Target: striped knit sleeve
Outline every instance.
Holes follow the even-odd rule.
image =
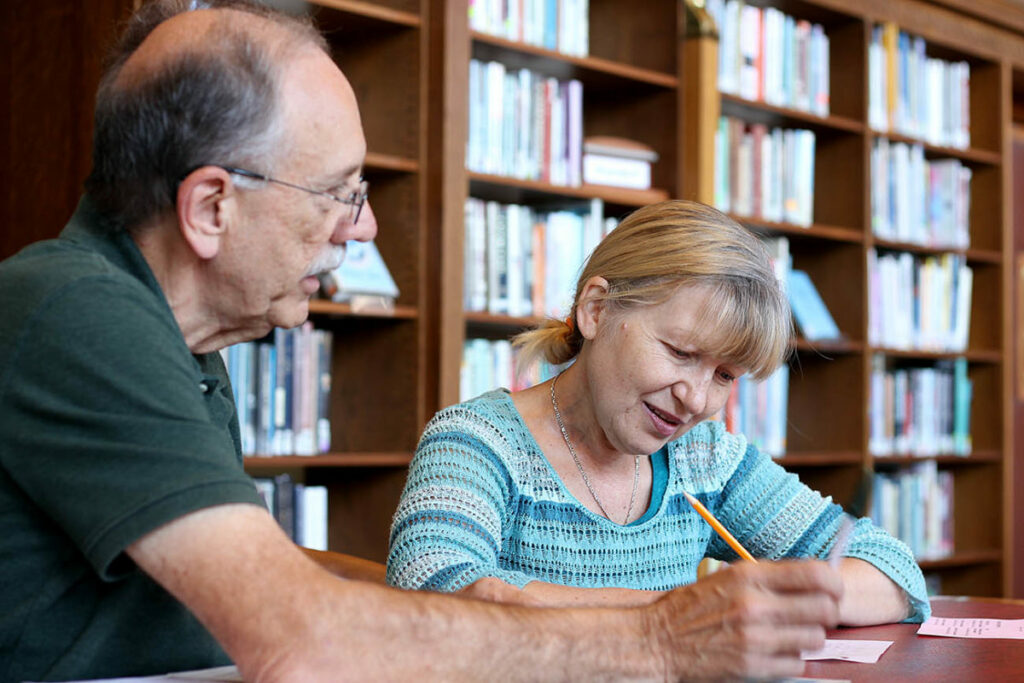
[[[392,523],[387,570],[387,583],[401,588],[454,592],[484,577],[494,577],[521,588],[532,579],[526,575],[501,569],[498,563],[502,545],[502,531],[508,503],[514,494],[515,485],[505,465],[493,448],[495,428],[479,415],[463,406],[455,406],[439,413],[426,428],[410,467],[406,485]]]
[[[825,558],[835,543],[844,513],[839,505],[803,484],[796,475],[788,472],[769,457],[750,446],[719,493],[709,496],[708,502],[721,521],[754,556],[773,559],[812,557]],[[921,622],[931,614],[922,573],[908,547],[877,526],[867,517],[856,521],[844,556],[865,560],[885,574],[904,590],[912,610],[907,622]],[[732,561],[738,556],[718,537],[709,546],[709,556]]]

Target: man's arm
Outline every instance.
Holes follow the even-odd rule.
[[[538,680],[604,677],[627,678],[665,678],[755,675],[794,675],[802,671],[799,649],[821,645],[825,628],[835,623],[840,587],[839,575],[823,563],[807,562],[730,568],[696,585],[677,590],[642,609],[539,609],[499,605],[432,594],[404,592],[366,582],[338,580],[296,549],[264,509],[246,505],[225,505],[194,512],[148,534],[127,549],[134,561],[191,609],[231,656],[248,681],[422,678],[432,679],[487,678]]]

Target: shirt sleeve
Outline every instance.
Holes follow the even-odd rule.
[[[454,592],[484,577],[494,577],[520,588],[533,579],[520,572],[505,570],[499,566],[504,529],[510,513],[509,507],[515,496],[515,485],[504,463],[487,440],[487,431],[495,429],[482,418],[461,405],[442,412],[428,426],[417,448],[392,526],[386,578],[390,584],[401,588]]]
[[[802,483],[796,475],[787,471],[753,446],[749,447],[720,492],[708,496],[707,505],[719,519],[754,556],[773,560],[810,557],[826,558],[837,539],[844,513],[841,507]],[[844,557],[858,558],[870,563],[899,585],[906,594],[912,610],[906,622],[921,622],[929,617],[930,609],[922,573],[908,547],[866,518],[861,518],[854,524]],[[738,559],[736,553],[716,535],[707,551],[711,557],[730,561]]]
[[[233,410],[215,392],[231,391],[225,381],[219,386],[208,385],[162,300],[141,285],[134,286],[112,277],[98,276],[78,280],[51,295],[21,331],[13,362],[0,394],[0,464],[38,511],[70,538],[101,577],[111,581],[132,568],[123,549],[147,533],[190,512],[217,504],[239,502],[261,504],[258,494],[238,461],[227,424]]]

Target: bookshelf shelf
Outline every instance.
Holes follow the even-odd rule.
[[[500,61],[510,68],[525,68],[561,79],[577,78],[587,87],[603,90],[614,88],[656,87],[662,89],[676,89],[679,84],[678,78],[673,75],[593,56],[577,57],[479,32],[471,32],[473,57],[481,60]]]
[[[946,558],[927,560],[922,560],[918,563],[924,571],[955,568],[968,567],[975,565],[993,564],[1001,562],[1003,558],[1003,553],[996,549],[992,550],[958,553]]]
[[[992,250],[974,249],[969,249],[964,252],[969,263],[976,263],[1001,264],[1003,257],[1001,252]]]
[[[529,327],[541,322],[544,318],[531,316],[514,316],[481,312],[471,312],[467,311],[465,314],[465,320],[467,325],[489,326],[505,329],[519,329]]]
[[[378,171],[388,171],[404,173],[414,173],[419,172],[420,168],[419,162],[415,159],[407,158],[395,155],[372,152],[368,152],[365,158],[364,166],[367,170]]]
[[[871,242],[875,247],[888,250],[909,252],[922,255],[963,254],[970,262],[999,264],[1002,260],[1002,255],[999,251],[984,249],[959,249],[951,247],[930,246],[907,242],[900,242],[872,236]]]
[[[312,5],[340,12],[353,18],[368,20],[405,27],[420,27],[422,22],[420,16],[412,12],[396,9],[372,2],[359,0],[311,0]],[[354,30],[359,22],[350,21],[342,26],[347,31]],[[329,21],[326,25],[321,24],[322,30],[329,31],[333,28]]]
[[[788,452],[783,456],[774,460],[785,468],[800,468],[804,467],[827,468],[838,466],[860,466],[863,460],[862,452],[858,451],[839,451],[835,452]]]
[[[727,93],[720,93],[723,115],[738,117],[750,123],[760,123],[770,126],[809,128],[820,134],[841,133],[863,134],[865,125],[857,119],[834,114],[824,117],[802,110],[775,106],[764,102],[750,100]]]
[[[862,231],[843,227],[814,223],[806,227],[790,223],[769,221],[759,217],[751,216],[742,216],[735,214],[728,214],[735,220],[748,227],[758,231],[770,234],[778,234],[801,239],[818,239],[833,242],[844,242],[854,244],[860,244],[864,242],[864,235]]]
[[[1001,155],[996,152],[975,147],[959,148],[933,145],[920,139],[896,133],[886,133],[878,131],[870,131],[871,138],[888,138],[890,141],[922,146],[928,158],[955,158],[971,164],[983,166],[997,166],[1001,164]]]
[[[849,354],[862,353],[866,345],[859,341],[845,339],[829,340],[821,340],[811,341],[801,337],[796,340],[794,344],[795,350],[801,353],[816,354]]]
[[[412,453],[334,453],[312,456],[248,456],[243,460],[247,470],[276,470],[292,468],[343,468],[368,467],[401,468],[407,466],[411,460]]]
[[[353,309],[352,304],[335,302],[323,299],[311,299],[309,303],[309,311],[311,315],[345,317],[405,320],[416,320],[419,316],[417,309],[411,306],[403,305],[398,305],[392,309]]]
[[[973,452],[970,456],[945,455],[925,456],[902,455],[892,456],[874,456],[875,467],[902,467],[928,460],[933,460],[940,466],[960,466],[983,465],[1001,462],[1001,454],[994,450],[982,450]]]
[[[978,349],[961,352],[937,352],[922,350],[895,349],[882,347],[870,347],[871,353],[878,353],[895,358],[918,360],[953,360],[960,357],[966,357],[971,363],[988,364],[999,364],[1003,358],[1002,352],[995,350]]]
[[[530,204],[567,198],[586,199],[601,199],[608,205],[635,208],[667,199],[669,195],[666,191],[657,189],[639,190],[593,185],[583,185],[578,187],[562,186],[539,181],[525,180],[472,172],[467,172],[470,182],[470,194],[476,197],[510,203]]]

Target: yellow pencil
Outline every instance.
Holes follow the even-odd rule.
[[[692,506],[697,511],[740,557],[754,563],[758,562],[732,535],[695,497],[684,491],[684,495]]]

